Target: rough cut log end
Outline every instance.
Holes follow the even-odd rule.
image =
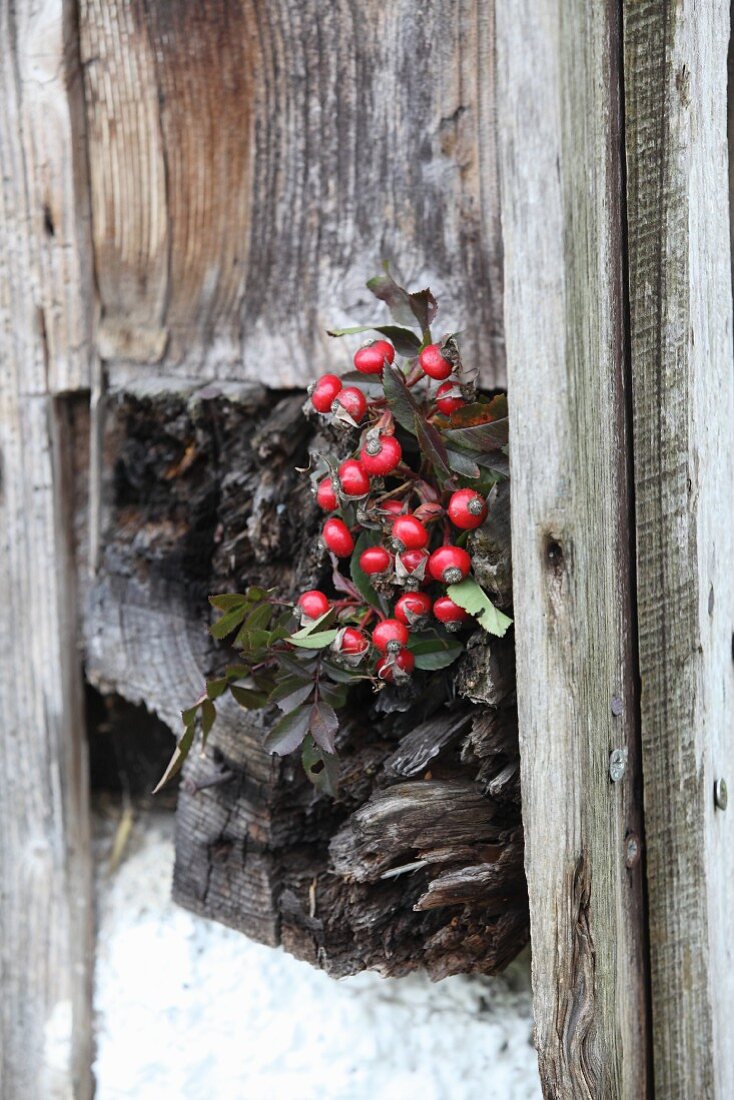
[[[512,645],[477,633],[459,667],[448,672],[465,697],[445,707],[443,697],[420,690],[400,696],[391,688],[362,698],[340,733],[341,781],[339,800],[333,801],[312,789],[296,760],[269,757],[261,747],[269,714],[246,714],[232,702],[223,705],[204,755],[194,751],[184,770],[178,805],[174,896],[179,903],[341,976],[370,968],[395,976],[423,967],[435,978],[458,972],[501,970],[528,941],[528,924],[522,853]],[[207,593],[257,582],[287,594],[325,582],[328,566],[314,537],[320,518],[295,466],[306,466],[309,446],[323,446],[301,415],[302,396],[274,397],[258,386],[233,384],[202,388],[153,379],[110,398],[104,467],[114,472],[104,494],[108,500],[101,571],[91,594],[86,627],[88,676],[100,687],[146,703],[179,734],[179,710],[201,690],[202,680],[225,659],[207,637]],[[508,524],[499,512],[494,531],[482,533],[488,544],[507,547]]]

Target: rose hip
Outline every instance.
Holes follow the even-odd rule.
[[[392,472],[398,465],[402,458],[402,449],[400,443],[394,436],[383,435],[378,438],[369,439],[361,451],[360,458],[363,467],[370,475],[383,477]]]
[[[360,554],[359,561],[360,566],[365,573],[369,575],[384,573],[390,568],[392,560],[390,553],[382,546],[368,547]]]
[[[357,423],[361,422],[366,412],[367,406],[366,398],[363,392],[356,387],[347,386],[341,389],[337,394],[331,406],[332,411],[338,414],[339,410],[343,410],[347,414]]]
[[[448,515],[454,525],[461,529],[469,530],[477,528],[484,522],[488,511],[486,501],[478,492],[469,488],[464,488],[453,493],[448,504]]]
[[[339,479],[343,491],[347,496],[360,497],[366,495],[369,491],[371,481],[358,460],[350,459],[342,463],[339,469]]]
[[[336,509],[338,505],[337,497],[330,479],[328,476],[322,480],[319,484],[316,495],[317,502],[322,509],[326,511],[332,511]]]
[[[340,378],[333,374],[323,374],[316,382],[311,393],[311,402],[313,406],[318,412],[327,413],[331,410],[334,401],[337,395],[342,389],[342,382]]]
[[[393,522],[392,529],[392,536],[399,550],[421,549],[428,545],[429,538],[428,531],[420,520],[411,515],[398,516]]]
[[[378,661],[376,667],[376,672],[379,678],[388,682],[409,677],[415,666],[415,657],[409,649],[403,649],[394,655],[387,655]]]
[[[434,551],[429,558],[428,569],[431,575],[436,580],[448,584],[458,583],[467,576],[471,568],[471,559],[469,555],[463,548],[452,545],[445,545]]]
[[[351,555],[354,549],[354,540],[351,533],[345,523],[340,518],[330,518],[325,522],[322,532],[322,538],[328,549],[338,557],[347,557]]]
[[[297,602],[298,608],[302,611],[304,615],[310,619],[317,619],[326,613],[330,608],[330,602],[324,593],[318,590],[309,590],[301,594]]]
[[[413,628],[422,623],[431,611],[431,598],[424,592],[411,592],[400,596],[395,605],[394,612],[395,618]]]
[[[426,347],[420,352],[419,359],[419,363],[425,374],[434,379],[439,380],[447,379],[454,369],[452,363],[443,356],[438,345],[433,344]]]
[[[365,374],[380,374],[383,370],[385,361],[391,364],[394,360],[395,350],[392,344],[386,340],[375,340],[358,349],[354,356],[354,364],[357,370]]]

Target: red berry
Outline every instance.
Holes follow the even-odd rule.
[[[330,478],[327,477],[322,480],[318,487],[316,495],[317,502],[321,508],[327,511],[332,511],[336,509],[338,505],[338,501]]]
[[[431,576],[436,580],[448,584],[458,583],[468,575],[471,567],[471,559],[469,555],[463,548],[452,545],[444,545],[433,552],[429,558],[428,567]]]
[[[331,410],[334,401],[337,395],[342,389],[342,383],[340,378],[333,374],[323,374],[316,382],[311,394],[311,401],[313,406],[318,412],[327,413]]]
[[[442,596],[435,600],[433,607],[433,613],[438,620],[446,625],[449,629],[453,626],[455,628],[470,620],[468,613],[458,605],[448,596]]]
[[[387,655],[378,661],[376,667],[376,672],[379,678],[391,683],[396,678],[408,677],[415,668],[415,657],[410,650],[402,649],[395,655]]]
[[[444,358],[440,351],[439,346],[434,344],[426,347],[420,352],[419,359],[420,365],[426,375],[434,379],[439,380],[447,379],[453,370],[453,365],[448,360]]]
[[[361,421],[365,414],[367,406],[366,398],[363,392],[356,387],[347,386],[341,389],[337,394],[331,406],[332,410],[336,413],[342,408],[357,424]]]
[[[429,537],[428,532],[420,520],[411,515],[397,516],[392,525],[392,536],[401,549],[421,549],[428,545]]]
[[[396,500],[385,500],[379,506],[379,510],[392,515],[401,515],[403,512],[403,504]]]
[[[439,412],[446,416],[450,416],[454,412],[463,407],[466,403],[463,397],[452,395],[452,391],[456,391],[456,383],[449,381],[442,384],[438,389],[436,393],[436,405]]]
[[[365,345],[354,354],[354,364],[357,370],[366,374],[377,374],[382,373],[385,361],[393,363],[395,355],[395,350],[392,344],[385,340],[376,340]]]
[[[394,610],[395,618],[412,628],[429,614],[431,609],[431,598],[424,592],[411,592],[403,595],[397,600]]]
[[[374,629],[372,633],[372,642],[379,651],[391,653],[398,651],[408,643],[409,633],[405,624],[396,619],[384,619]]]
[[[329,610],[331,605],[325,594],[318,590],[310,590],[301,594],[298,600],[297,605],[306,616],[311,619],[316,619],[325,614]]]
[[[322,537],[326,547],[338,557],[347,557],[351,555],[354,549],[354,541],[349,529],[341,519],[331,518],[325,522],[322,532]]]
[[[408,574],[413,574],[420,570],[428,560],[428,552],[424,549],[411,549],[400,553],[399,558],[400,562]]]
[[[469,488],[464,488],[453,493],[448,504],[448,514],[453,524],[461,529],[469,530],[476,528],[482,524],[487,515],[487,507],[486,500],[477,492]]]
[[[351,627],[345,627],[337,639],[338,645],[338,651],[347,654],[360,654],[365,652],[369,644],[367,637],[358,629]]]
[[[369,492],[370,484],[370,479],[358,461],[353,459],[349,459],[342,463],[339,469],[339,478],[344,493],[348,496],[360,497],[365,495]]]
[[[394,436],[383,435],[378,438],[370,439],[361,450],[360,460],[364,468],[371,476],[384,476],[392,472],[398,465],[402,458],[402,449],[400,443]]]
[[[390,567],[392,559],[388,551],[383,546],[374,546],[366,549],[360,554],[359,561],[360,566],[365,573],[369,575],[382,573],[387,571]]]

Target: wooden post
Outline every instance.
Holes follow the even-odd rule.
[[[734,969],[732,955],[734,900],[733,806],[716,808],[715,783],[727,780],[734,794],[734,525],[731,514],[734,491],[734,397],[727,140],[727,52],[729,33],[729,0],[698,6],[625,2],[625,68],[632,377],[642,731],[655,1086],[659,1097],[734,1097]]]
[[[0,848],[0,967],[3,981],[0,1008],[0,1093],[29,1100],[91,1096],[91,875],[81,663],[76,644],[77,613],[72,542],[72,505],[68,474],[72,448],[65,396],[89,387],[90,323],[93,301],[85,189],[79,177],[81,114],[70,7],[54,0],[41,6],[0,2],[0,146],[3,170],[0,216],[0,573],[3,588],[0,603],[0,787],[2,791],[3,839]]]
[[[636,709],[632,564],[624,348],[621,128],[620,123],[620,28],[613,4],[575,0],[497,0],[499,130],[505,270],[505,320],[512,449],[513,562],[526,864],[530,897],[536,1030],[544,1092],[549,1097],[644,1097],[648,1086],[639,742]]]

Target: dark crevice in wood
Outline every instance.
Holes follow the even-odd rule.
[[[477,632],[459,666],[427,682],[418,676],[411,690],[360,693],[339,735],[341,790],[336,803],[315,791],[303,776],[298,759],[269,757],[261,748],[270,713],[246,713],[225,700],[205,754],[195,752],[187,763],[179,793],[174,894],[180,903],[302,957],[338,976],[370,967],[395,976],[423,966],[434,978],[460,971],[496,972],[528,941],[527,899],[523,869],[513,645]],[[350,448],[338,430],[303,419],[303,394],[273,395],[258,385],[172,386],[154,379],[110,398],[105,450],[107,508],[101,572],[91,595],[87,629],[87,667],[91,682],[132,699],[144,699],[168,726],[179,733],[179,710],[200,692],[203,676],[222,666],[227,654],[207,637],[208,593],[258,582],[287,596],[327,582],[330,568],[316,537],[322,519],[297,467],[307,466],[309,449]],[[491,521],[481,533],[476,559],[498,604],[511,605],[509,498],[506,485],[493,494]]]

